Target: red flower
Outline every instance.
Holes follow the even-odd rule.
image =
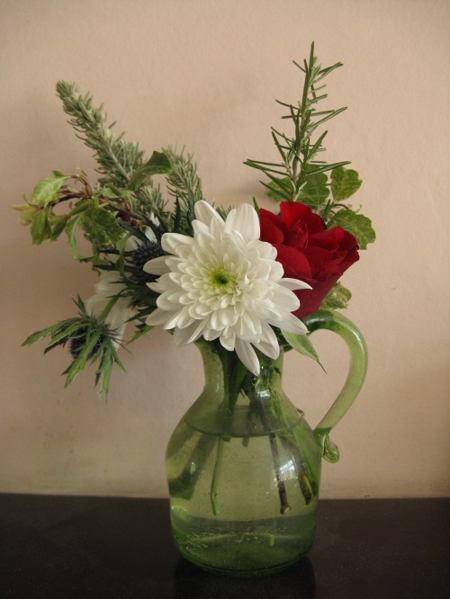
[[[281,206],[280,217],[264,209],[259,210],[261,230],[261,240],[272,244],[277,250],[277,260],[283,265],[285,277],[300,279],[308,283],[313,289],[296,291],[301,303],[300,308],[294,314],[301,319],[319,308],[324,298],[344,272],[359,259],[357,242],[354,236],[338,226],[327,230],[324,220],[307,206],[296,202],[282,202]]]

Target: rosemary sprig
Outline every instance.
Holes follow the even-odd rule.
[[[317,111],[317,104],[328,96],[323,92],[325,84],[318,85],[335,69],[341,67],[342,63],[337,63],[329,67],[322,68],[315,55],[313,42],[308,60],[304,60],[303,67],[294,61],[295,65],[304,73],[304,81],[301,100],[296,105],[280,101],[276,102],[288,109],[288,113],[281,118],[292,121],[294,132],[294,136],[290,137],[284,133],[272,128],[272,137],[281,158],[280,162],[273,163],[251,160],[247,160],[244,164],[262,171],[271,183],[261,182],[267,188],[270,198],[275,193],[279,199],[287,201],[304,201],[304,190],[308,186],[315,190],[321,186],[321,181],[316,179],[318,175],[342,166],[349,162],[341,162],[329,164],[318,159],[318,154],[324,151],[323,142],[328,132],[324,132],[316,140],[312,140],[316,129],[345,110],[345,107],[334,110]]]

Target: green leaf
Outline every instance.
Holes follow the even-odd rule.
[[[59,327],[59,323],[56,324],[36,332],[26,338],[22,345],[22,346],[31,345],[50,334],[53,334],[55,330]]]
[[[321,164],[317,162],[312,162],[310,163],[311,169],[310,174],[316,174],[329,171],[332,171],[337,168],[349,164],[349,161],[344,161],[342,162],[330,164]]]
[[[91,336],[87,342],[83,347],[78,356],[72,363],[70,366],[63,374],[67,374],[67,375],[64,387],[66,388],[85,367],[90,355],[94,348],[100,337],[100,333],[97,331]]]
[[[108,393],[110,378],[111,378],[113,361],[112,347],[108,345],[105,351],[98,370],[96,374],[96,385],[101,379],[101,384],[99,392],[99,397],[106,397]]]
[[[345,230],[354,235],[357,240],[360,249],[367,249],[368,243],[373,243],[377,239],[370,219],[351,210],[344,210],[337,212],[328,225],[329,227],[340,226]]]
[[[308,336],[304,335],[297,335],[283,331],[281,331],[282,335],[291,347],[303,355],[310,358],[314,360],[325,370],[322,365],[320,361],[319,357],[313,345]]]
[[[176,198],[175,201],[175,205],[176,209],[175,210],[175,214],[173,220],[174,224],[173,225],[173,232],[178,233],[180,232],[181,216],[181,208],[180,203],[178,198]]]
[[[274,200],[279,202],[288,201],[291,199],[292,187],[290,180],[288,177],[281,179],[273,178],[271,182],[266,185],[266,189],[265,194],[270,198]]]
[[[69,322],[71,321],[66,321],[65,326],[60,327],[53,331],[52,332],[51,340],[48,345],[46,349],[44,350],[44,354],[48,353],[52,349],[57,346],[62,344],[64,345],[71,337],[75,333],[80,329],[80,324],[74,320],[71,325]]]
[[[110,185],[106,185],[108,186],[102,187],[101,191],[96,195],[101,195],[102,197],[106,197],[112,199],[117,199],[121,198],[121,192],[116,186]]]
[[[112,348],[112,355],[114,359],[114,363],[116,363],[125,373],[126,371],[126,370],[123,364],[119,358],[117,351],[114,347],[113,345]]]
[[[78,225],[80,220],[85,215],[79,214],[70,220],[66,226],[65,229],[68,236],[69,245],[69,249],[74,259],[79,260],[84,260],[87,258],[80,254],[77,249],[76,234],[76,229]]]
[[[360,187],[363,181],[359,179],[357,171],[351,169],[347,169],[341,166],[332,170],[331,175],[331,188],[333,197],[336,202],[345,200],[352,196]]]
[[[146,334],[151,330],[152,330],[153,326],[147,325],[142,325],[142,327],[139,327],[132,337],[126,344],[130,344],[135,341],[142,336]]]
[[[51,227],[48,219],[48,215],[47,210],[43,210],[38,211],[32,218],[31,225],[31,229],[32,243],[38,245],[42,243],[46,239],[51,238]]]
[[[343,286],[340,282],[337,282],[326,296],[322,302],[320,307],[324,309],[343,309],[347,308],[352,295],[350,291]]]
[[[336,110],[326,111],[326,116],[319,120],[314,122],[311,127],[312,132],[313,131],[318,127],[322,125],[327,121],[335,117],[344,111],[347,110],[347,107],[343,107],[341,108]],[[319,115],[316,111],[315,116]],[[316,90],[317,92],[317,87]]]
[[[101,207],[95,207],[82,214],[79,224],[82,229],[87,233],[92,241],[98,245],[110,245],[118,242],[124,235],[124,229],[121,227],[114,214]]]
[[[86,199],[86,200],[81,201],[78,203],[76,205],[68,214],[69,217],[73,217],[83,212],[86,212],[91,206],[92,205],[90,199]]]
[[[57,176],[50,178],[45,178],[38,183],[34,189],[31,198],[31,203],[45,208],[51,203],[57,203],[57,193],[62,185],[70,177],[62,176],[61,177],[59,172]]]
[[[145,243],[147,240],[145,233],[129,224],[128,222],[120,220],[120,226],[130,234]]]
[[[51,235],[51,240],[54,241],[59,237],[64,230],[67,223],[69,219],[66,215],[59,217],[51,221],[51,228],[52,226]]]
[[[170,174],[172,170],[171,164],[169,158],[163,153],[154,151],[150,159],[135,170],[129,181],[129,187],[132,189],[136,189],[147,182],[153,176],[159,174]]]
[[[305,182],[298,195],[298,201],[299,201],[313,208],[317,208],[325,205],[327,198],[329,195],[329,189],[327,185],[328,179],[324,173],[318,173],[314,174],[307,174],[306,177]]]

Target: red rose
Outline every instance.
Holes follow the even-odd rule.
[[[285,277],[300,279],[308,283],[313,289],[295,291],[302,304],[294,314],[301,319],[319,308],[324,298],[344,272],[359,259],[357,242],[354,236],[338,226],[327,229],[324,220],[307,206],[296,202],[282,202],[281,206],[280,217],[264,209],[259,210],[261,230],[261,240],[269,243],[277,249],[277,260],[283,265]]]

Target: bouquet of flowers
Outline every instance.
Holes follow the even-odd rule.
[[[135,330],[128,344],[158,325],[172,332],[175,345],[182,346],[202,340],[234,353],[248,372],[259,375],[261,354],[276,360],[282,347],[295,349],[318,360],[302,319],[319,308],[345,308],[352,294],[337,280],[359,257],[359,252],[376,239],[370,220],[346,202],[362,185],[357,172],[347,168],[348,162],[328,163],[322,159],[327,131],[317,134],[320,127],[346,109],[320,110],[318,105],[326,97],[324,79],[341,64],[323,68],[318,62],[312,45],[309,57],[302,65],[294,63],[304,76],[301,100],[296,103],[279,102],[287,111],[283,118],[291,127],[291,133],[272,128],[271,135],[280,157],[276,163],[246,160],[248,166],[261,171],[266,195],[274,201],[274,212],[259,208],[257,201],[233,207],[215,206],[205,200],[193,156],[170,146],[146,158],[139,145],[114,136],[102,106],[95,108],[91,94],[81,95],[76,85],[59,80],[56,90],[78,136],[94,151],[100,177],[94,185],[80,169],[70,176],[57,171],[37,184],[29,200],[16,207],[23,223],[30,226],[32,242],[38,245],[47,240],[56,241],[65,231],[72,256],[79,261],[89,263],[99,276],[94,295],[85,301],[76,298],[77,315],[35,333],[24,342],[28,345],[48,336],[46,352],[58,346],[68,346],[72,360],[65,372],[67,385],[89,364],[96,364],[96,379],[102,396],[106,396],[114,363],[123,368],[117,349],[124,344],[124,328],[133,322]],[[82,254],[76,239],[82,234],[93,246],[89,256]],[[168,199],[164,199],[157,179],[165,176]]]

